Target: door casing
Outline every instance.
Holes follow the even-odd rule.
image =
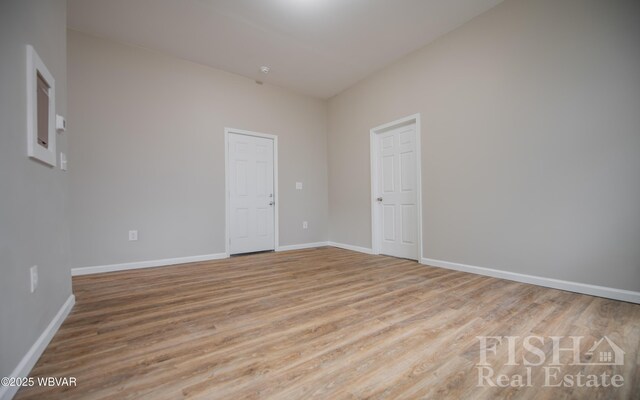
[[[273,140],[273,153],[274,183],[274,250],[279,250],[279,203],[278,180],[278,136],[274,135],[226,127],[224,130],[225,164],[225,252],[228,257],[230,254],[230,196],[229,184],[230,180],[229,155],[229,134],[238,134],[264,138]]]
[[[416,138],[416,160],[417,210],[418,226],[417,230],[418,262],[420,262],[423,257],[422,224],[422,190],[421,167],[421,137],[420,114],[418,113],[372,128],[370,131],[370,149],[371,191],[370,199],[371,217],[372,254],[380,254],[380,241],[381,235],[380,231],[381,223],[377,210],[376,197],[379,192],[378,183],[378,152],[377,135],[381,133],[407,125],[415,124]]]

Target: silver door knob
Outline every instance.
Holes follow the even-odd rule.
[[[378,197],[377,199],[376,197],[376,201],[381,202],[383,201],[383,198],[382,197]]]

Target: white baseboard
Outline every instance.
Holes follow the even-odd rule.
[[[208,261],[227,258],[230,256],[225,253],[216,253],[207,255],[193,256],[165,259],[125,263],[97,266],[72,268],[71,271],[72,276],[76,276],[103,273],[145,268],[159,267],[179,264]],[[293,245],[279,246],[275,251],[285,251],[319,247],[327,246],[329,242],[315,242]]]
[[[146,261],[97,266],[73,268],[71,270],[72,276],[76,276],[109,272],[156,267],[180,264],[207,261],[227,258],[230,256],[225,253],[216,253],[216,254],[182,257],[166,259]]]
[[[372,249],[363,247],[345,244],[333,242],[329,241],[328,244],[329,246],[350,250],[367,254],[373,254],[373,253]]]
[[[12,377],[27,377],[59,328],[72,309],[75,303],[75,297],[72,293],[62,306],[49,324],[31,347],[24,356],[10,375]],[[16,386],[0,386],[0,400],[7,400],[12,399],[20,388]]]
[[[640,292],[631,291],[607,287],[575,282],[543,277],[512,272],[482,267],[468,265],[433,259],[421,258],[421,264],[459,271],[509,280],[562,290],[618,300],[634,303],[640,303]]]
[[[307,243],[291,245],[279,246],[275,251],[279,252],[284,251],[296,250],[312,248],[328,246],[328,242],[324,241],[326,242],[319,242]]]

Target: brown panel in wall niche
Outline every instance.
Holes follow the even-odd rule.
[[[45,148],[48,148],[49,132],[49,92],[50,86],[41,74],[38,71],[37,78],[37,143]]]

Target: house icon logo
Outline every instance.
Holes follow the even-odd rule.
[[[584,354],[589,357],[591,361],[586,364],[595,365],[624,365],[624,356],[625,352],[610,339],[606,335],[594,342],[594,345]]]

